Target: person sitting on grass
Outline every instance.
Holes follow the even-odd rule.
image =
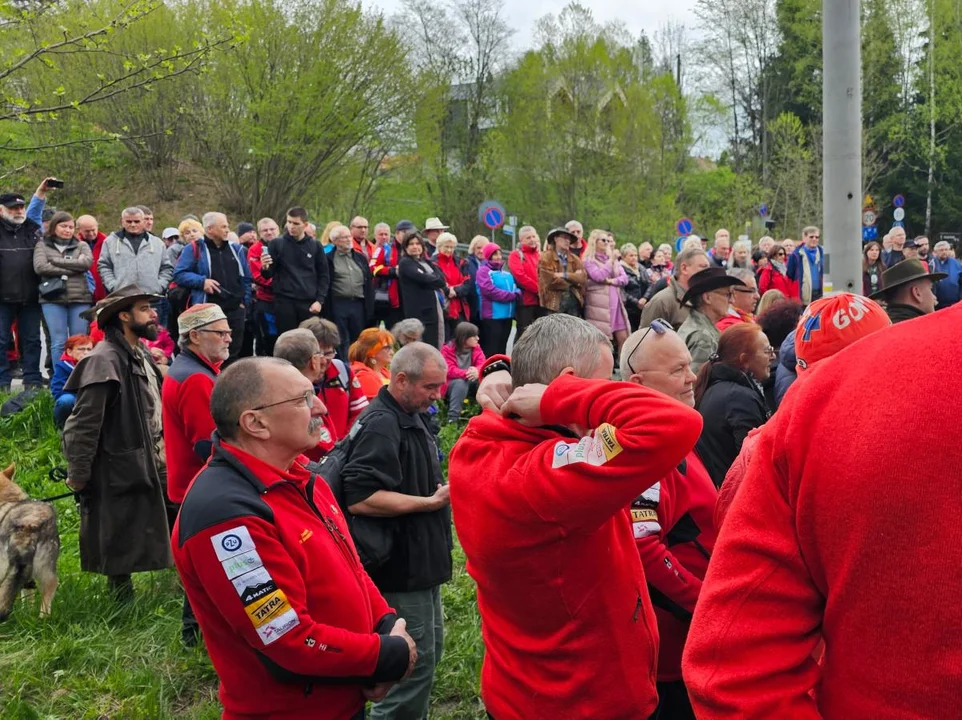
[[[485,361],[485,355],[479,344],[479,328],[470,322],[461,322],[455,328],[452,340],[446,344],[441,351],[447,365],[447,385],[441,390],[448,403],[448,423],[457,423],[461,418],[461,411],[468,398],[473,398],[478,386],[481,369]]]
[[[389,383],[391,378],[390,368],[394,353],[395,338],[390,332],[376,328],[369,328],[364,330],[350,347],[348,359],[366,397],[370,401],[377,395],[381,388]]]
[[[75,334],[66,339],[63,356],[54,364],[54,371],[50,381],[50,390],[54,400],[54,420],[56,428],[62,429],[73,408],[76,398],[75,393],[64,393],[64,387],[74,368],[93,348],[93,341],[89,335],[81,334]]]

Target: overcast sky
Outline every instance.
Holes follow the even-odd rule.
[[[582,4],[590,9],[599,25],[615,21],[624,24],[626,30],[636,37],[643,29],[650,38],[669,20],[693,28],[696,23],[693,11],[696,0],[641,0],[637,2],[625,2],[621,0],[581,0]],[[568,0],[508,0],[505,4],[504,13],[508,22],[517,31],[512,40],[513,49],[524,49],[530,46],[530,32],[538,19],[549,13],[556,15],[568,4]],[[364,7],[379,8],[389,16],[400,8],[400,0],[361,0]]]

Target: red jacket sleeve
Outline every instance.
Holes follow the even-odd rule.
[[[670,551],[663,540],[677,520],[672,506],[671,481],[663,480],[645,491],[631,506],[632,525],[637,547],[645,572],[647,582],[684,613],[692,614],[703,582],[686,569]]]
[[[590,433],[575,441],[562,439],[541,442],[514,469],[523,473],[523,482],[518,483],[519,491],[532,509],[543,521],[556,523],[567,528],[595,529],[628,506],[639,494],[662,478],[692,450],[702,428],[701,417],[696,411],[661,393],[633,384],[562,376],[552,382],[541,401],[541,413],[544,424],[595,429]]]
[[[524,262],[517,249],[509,254],[508,263],[508,267],[510,272],[514,278],[517,285],[526,291],[537,294],[538,292],[538,285],[537,266]]]
[[[204,530],[187,542],[184,549],[198,576],[204,579],[204,588],[228,625],[255,650],[290,672],[319,677],[372,677],[376,669],[382,638],[373,630],[369,633],[357,633],[323,623],[309,615],[306,608],[306,591],[300,570],[289,555],[270,524],[256,517],[246,517],[223,522]],[[218,534],[228,530],[236,532],[239,521],[250,536],[240,541],[250,543],[262,563],[266,582],[271,582],[276,588],[276,601],[282,603],[273,613],[273,620],[268,624],[255,625],[256,619],[251,617],[228,574],[229,563],[222,564],[215,546]],[[376,610],[383,611],[387,606],[378,604]],[[373,597],[381,597],[375,589]]]
[[[213,387],[213,383],[210,378],[201,373],[196,373],[186,378],[180,388],[178,393],[180,406],[178,416],[182,421],[185,434],[196,453],[199,442],[209,454],[211,438],[215,426],[210,409],[210,400]]]
[[[261,252],[264,245],[258,241],[249,248],[247,255],[247,259],[253,283],[258,286],[267,288],[271,287],[272,280],[263,276],[262,271],[262,259]]]
[[[784,406],[761,435],[756,455],[733,503],[715,548],[693,619],[683,659],[683,672],[695,712],[700,719],[787,718],[794,720],[817,720],[820,716],[809,692],[818,680],[818,669],[812,654],[819,642],[824,600],[808,570],[797,540],[794,509],[789,502],[785,468],[773,443],[784,434],[778,422],[788,410]]]
[[[367,396],[360,380],[348,364],[349,384],[349,404],[348,429],[352,426],[357,418],[364,409],[368,407],[369,403]]]

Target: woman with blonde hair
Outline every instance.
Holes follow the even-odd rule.
[[[787,299],[786,295],[778,289],[771,289],[763,294],[758,304],[756,312],[756,317],[760,316],[774,305]]]
[[[319,239],[320,244],[324,247],[326,252],[328,247],[331,247],[330,235],[333,229],[342,225],[341,221],[333,220],[327,223]]]
[[[589,234],[582,260],[587,276],[585,299],[585,319],[614,341],[619,351],[630,330],[630,325],[620,289],[629,283],[625,269],[615,258],[614,237],[607,231],[596,229]]]
[[[448,341],[453,335],[455,329],[459,323],[467,320],[470,311],[469,300],[470,296],[474,294],[474,284],[465,272],[466,268],[455,256],[455,251],[457,244],[457,237],[449,232],[443,232],[438,237],[435,244],[436,250],[435,263],[444,276],[447,286],[443,292],[446,298],[445,309],[445,337]]]
[[[355,342],[349,348],[348,358],[351,367],[366,397],[370,400],[376,396],[382,387],[390,382],[390,367],[394,354],[395,338],[390,332],[377,328],[369,328],[362,331]]]

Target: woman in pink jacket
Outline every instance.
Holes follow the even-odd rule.
[[[442,391],[448,402],[448,422],[458,422],[465,402],[469,397],[473,397],[479,385],[480,372],[485,361],[485,355],[479,344],[479,328],[470,322],[461,322],[455,328],[452,340],[444,345],[441,351],[448,368],[447,383]]]
[[[630,331],[628,316],[622,300],[620,288],[626,285],[628,280],[625,270],[617,260],[613,236],[608,232],[596,229],[592,231],[587,241],[583,259],[587,280],[585,300],[585,319],[609,337],[613,338],[619,351]]]

